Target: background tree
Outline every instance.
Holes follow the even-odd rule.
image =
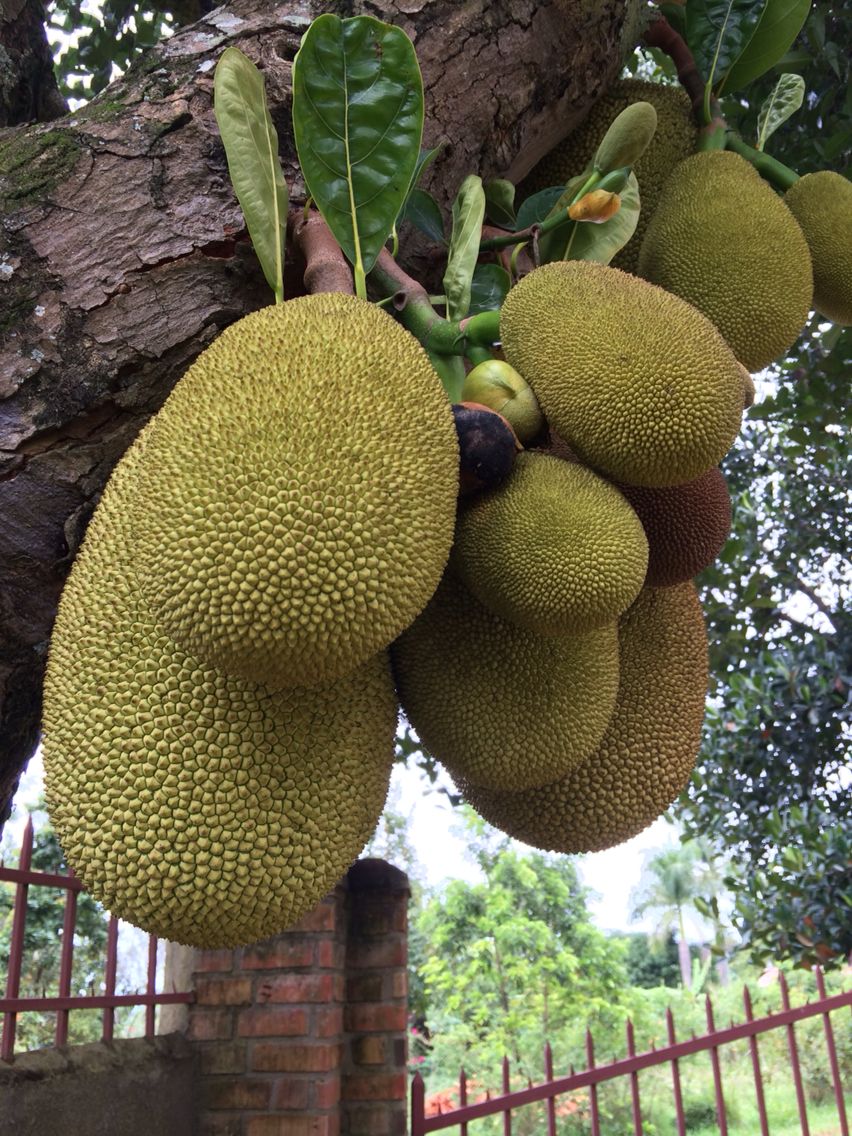
[[[639,884],[632,897],[632,918],[637,919],[647,915],[652,915],[656,923],[655,938],[664,943],[672,933],[676,938],[681,981],[684,987],[691,986],[692,974],[690,949],[686,929],[685,918],[701,891],[700,866],[700,854],[695,844],[684,843],[655,853],[647,858]]]

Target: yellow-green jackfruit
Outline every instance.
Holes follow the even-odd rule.
[[[648,102],[654,107],[657,117],[656,131],[647,148],[633,167],[639,184],[641,206],[637,228],[630,240],[614,257],[612,265],[634,273],[646,226],[654,212],[666,179],[677,164],[694,152],[698,130],[692,118],[690,98],[681,87],[630,79],[616,82],[595,105],[583,123],[538,163],[517,190],[519,200],[549,186],[567,183],[573,176],[581,174],[594,158],[597,148],[613,120],[630,105],[638,101]]]
[[[618,651],[615,624],[582,635],[542,638],[501,618],[483,607],[449,571],[424,611],[390,649],[402,707],[429,752],[446,766],[452,776],[496,788],[514,791],[555,780],[597,747],[612,713],[618,684]]]
[[[533,271],[509,291],[501,310],[500,329],[506,358],[531,385],[549,424],[586,465],[619,482],[655,487],[687,482],[719,463],[737,435],[743,410],[741,367],[715,327],[697,310],[674,295],[617,269],[582,261],[552,262]]]
[[[613,622],[635,600],[645,578],[648,561],[648,545],[641,521],[619,491],[586,468],[544,454],[530,451],[518,455],[509,479],[496,490],[477,498],[460,511],[451,558],[452,567],[481,602],[501,616],[543,636],[585,631]]]
[[[517,793],[498,792],[471,785],[461,785],[465,797],[488,822],[515,838],[542,849],[572,854],[606,849],[633,837],[656,819],[686,786],[698,752],[708,674],[706,634],[695,588],[687,583],[668,589],[645,589],[620,622],[621,675],[615,710],[600,746],[589,757],[554,784]]]
[[[744,158],[732,152],[717,150],[696,154],[680,163],[668,180],[642,244],[637,267],[638,274],[694,305],[716,325],[739,360],[752,372],[779,358],[796,341],[808,317],[813,295],[813,279],[810,254],[803,233],[787,206]]]
[[[164,634],[142,599],[135,581],[132,510],[145,440],[144,433],[113,473],[64,591],[52,640],[45,689],[44,755],[48,809],[68,861],[90,892],[114,914],[166,939],[204,947],[223,947],[254,941],[279,932],[313,907],[347,869],[373,831],[385,799],[392,760],[397,708],[386,651],[332,685],[278,692],[220,672],[187,654]]]
[[[458,448],[450,404],[422,346],[376,305],[342,294],[308,295],[252,313],[224,331],[192,365],[154,420],[133,508],[138,583],[165,631],[188,651],[226,671],[276,688],[330,681],[344,675],[388,645],[426,604],[443,572],[452,539],[458,483]]]
[[[784,201],[802,230],[810,250],[814,275],[814,307],[819,312],[840,325],[852,325],[852,182],[835,171],[820,171],[802,176],[785,194]]]

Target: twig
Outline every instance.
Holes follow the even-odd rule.
[[[351,268],[337,242],[320,214],[312,210],[306,214],[302,209],[291,211],[288,216],[288,228],[293,242],[300,252],[305,262],[305,269],[303,278],[308,293],[335,292],[353,295],[355,292]]]

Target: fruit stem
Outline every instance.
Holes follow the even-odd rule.
[[[300,252],[305,263],[303,278],[305,287],[308,293],[337,292],[351,295],[355,292],[351,267],[321,215],[315,210],[293,209],[288,215],[288,230],[292,240]]]
[[[728,132],[726,139],[726,148],[740,155],[750,162],[760,175],[777,189],[781,191],[787,191],[799,179],[799,175],[794,171],[766,153],[754,149],[732,132]]]
[[[656,47],[670,57],[675,65],[679,81],[691,100],[693,116],[699,126],[705,125],[705,83],[699,72],[693,56],[687,44],[663,16],[650,24],[643,36],[644,42],[650,47]]]

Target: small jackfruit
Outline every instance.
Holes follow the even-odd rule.
[[[304,296],[253,313],[227,328],[191,366],[154,420],[133,508],[138,583],[163,629],[187,651],[224,670],[276,688],[333,681],[384,649],[424,606],[442,575],[452,539],[458,484],[458,449],[451,408],[429,358],[416,339],[377,306],[343,293]]]
[[[426,609],[391,647],[391,658],[403,709],[427,750],[456,777],[510,792],[553,781],[595,749],[607,725],[615,703],[619,666],[615,623],[582,635],[543,638],[502,619],[482,606],[449,570]]]
[[[667,587],[690,580],[715,561],[729,536],[731,524],[731,504],[726,482],[721,470],[713,468],[698,478],[683,485],[652,489],[632,486],[618,486],[640,519],[648,539],[649,555],[646,586]]]
[[[616,269],[580,260],[549,263],[531,272],[509,291],[501,311],[500,328],[505,356],[531,385],[549,423],[584,463],[615,481],[648,486],[677,485],[695,478],[720,462],[737,435],[743,410],[741,367],[715,327],[697,310],[671,293]]]
[[[604,174],[623,167],[633,167],[647,149],[653,138],[657,125],[657,114],[652,104],[646,101],[639,101],[631,104],[619,113],[610,125],[597,150],[593,162],[594,168]]]
[[[582,173],[589,166],[608,127],[618,114],[637,101],[651,103],[657,115],[656,130],[647,148],[635,163],[634,170],[639,185],[640,211],[637,227],[631,239],[613,258],[612,265],[634,273],[645,229],[654,212],[665,181],[678,163],[695,151],[697,128],[692,118],[690,99],[682,87],[631,79],[616,81],[595,105],[583,123],[539,162],[518,188],[519,200],[549,186],[567,183],[569,179]]]
[[[571,854],[602,850],[631,838],[660,816],[686,786],[698,752],[708,675],[706,634],[698,598],[692,583],[669,588],[644,590],[619,623],[621,670],[615,711],[598,748],[556,783],[518,793],[494,791],[464,783],[461,787],[466,800],[489,822],[515,838],[542,849]]]
[[[397,708],[386,651],[334,684],[279,692],[218,671],[184,652],[163,633],[141,597],[134,576],[132,503],[137,492],[147,429],[115,470],[94,517],[63,594],[52,640],[45,689],[45,791],[50,815],[68,862],[93,896],[116,915],[169,940],[205,947],[223,947],[256,941],[281,931],[311,909],[345,872],[372,833],[385,801],[392,761]]]
[[[619,491],[586,468],[531,450],[517,456],[510,478],[498,489],[476,499],[459,513],[451,559],[455,571],[481,603],[506,619],[541,635],[560,635],[587,631],[614,621],[633,602],[642,587],[648,563],[648,545],[641,522]]]
[[[675,294],[696,307],[715,324],[739,360],[752,372],[781,357],[797,338],[807,320],[813,296],[813,278],[808,245],[791,211],[749,163],[737,153],[716,150],[696,154],[680,163],[669,178],[641,245],[637,274]]]
[[[852,324],[852,182],[835,171],[821,171],[804,175],[785,193],[784,200],[802,230],[810,250],[814,275],[814,306],[818,312],[842,326]]]

